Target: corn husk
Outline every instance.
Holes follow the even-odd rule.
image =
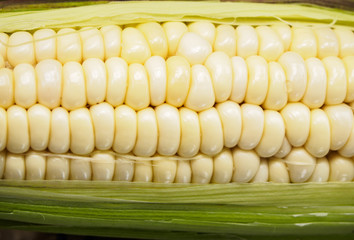
[[[273,183],[259,184],[210,184],[206,185],[186,184],[133,183],[113,182],[56,181],[0,181],[0,226],[19,229],[91,235],[96,236],[114,236],[153,239],[199,239],[210,238],[227,239],[231,238],[250,239],[267,236],[281,237],[288,236],[295,238],[322,236],[327,238],[332,235],[337,238],[350,236],[354,227],[354,198],[353,183],[291,184],[277,184]]]
[[[243,24],[265,25],[274,23],[285,22],[294,25],[334,25],[332,24],[347,26],[354,28],[354,19],[353,12],[310,5],[286,4],[249,3],[237,2],[212,2],[154,1],[129,1],[127,2],[111,2],[103,4],[97,4],[79,7],[28,11],[16,11],[4,12],[0,14],[0,31],[5,32],[12,32],[20,30],[31,30],[43,28],[52,28],[57,29],[67,27],[72,27],[99,26],[111,24],[117,24],[121,25],[138,23],[150,21],[182,21],[189,22],[201,20],[206,20],[221,24],[221,23],[238,25]]]
[[[349,183],[259,184],[210,184],[206,185],[188,184],[175,184],[63,181],[12,181],[0,180],[0,228],[10,228],[37,231],[84,235],[144,239],[282,239],[346,239],[353,237],[354,223],[354,182]],[[35,10],[6,10],[0,13],[0,31],[9,33],[24,30],[31,31],[42,28],[53,28],[95,26],[114,24],[125,25],[151,21],[183,21],[187,22],[201,20],[237,25],[242,24],[262,25],[283,22],[296,26],[301,25],[322,26],[344,26],[354,29],[354,12],[308,5],[200,2],[140,2],[117,2],[70,8]]]

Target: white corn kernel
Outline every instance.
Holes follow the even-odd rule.
[[[105,65],[103,61],[99,59],[95,58],[90,58],[83,62],[83,68],[85,76],[86,82],[86,90],[87,102],[89,105],[93,105],[104,101],[106,97],[107,85],[107,74]]]
[[[275,62],[269,62],[268,66],[269,82],[268,90],[263,106],[265,109],[274,110],[280,110],[286,105],[288,98],[285,73],[283,69],[279,63]]]
[[[0,107],[0,152],[4,150],[6,148],[7,142],[7,123],[7,114],[6,110]],[[0,178],[1,180],[1,176]]]
[[[92,162],[85,159],[71,159],[70,162],[70,180],[91,180],[92,176],[91,163]]]
[[[113,107],[109,104],[104,102],[90,107],[90,112],[91,116],[93,125],[95,141],[95,147],[99,150],[107,150],[111,148],[113,144],[115,128],[115,124],[114,111]]]
[[[181,136],[180,145],[178,150],[178,154],[182,157],[190,157],[194,156],[198,153],[200,146],[200,126],[198,114],[194,111],[183,107],[179,109],[180,118],[181,132]]]
[[[155,112],[157,121],[158,131],[158,141],[157,152],[161,155],[171,156],[176,154],[180,144],[181,133],[180,122],[180,118],[179,114],[178,109],[167,104],[163,104],[155,108]]]
[[[261,157],[270,157],[276,154],[280,149],[282,145],[285,134],[285,127],[284,122],[280,113],[276,111],[272,110],[264,110],[264,128],[262,137],[259,143],[255,149],[257,153]]]
[[[317,38],[317,48],[318,48],[317,52],[318,58],[322,59],[329,56],[338,56],[339,52],[339,45],[337,37],[333,30],[328,27],[320,27],[314,29],[315,34]]]
[[[117,157],[115,161],[115,170],[113,180],[116,181],[125,181],[130,182],[133,180],[134,172],[134,161],[132,161],[123,157]]]
[[[340,156],[339,154],[333,153],[328,156],[328,159],[330,167],[329,181],[343,182],[348,181],[346,182],[350,182],[353,180],[354,176],[354,163],[353,159],[348,158]]]
[[[57,57],[59,61],[63,64],[64,64],[70,61],[75,61],[80,63],[82,60],[82,50],[81,41],[79,33],[75,30],[70,28],[62,28],[64,29],[60,29],[57,33]]]
[[[305,61],[307,70],[307,74],[308,80],[307,86],[302,102],[310,108],[319,108],[324,104],[326,96],[327,86],[327,74],[326,69],[322,62],[317,58],[310,58]]]
[[[260,141],[263,133],[264,125],[264,113],[261,107],[251,104],[241,104],[242,126],[242,130],[240,139],[238,145],[241,149],[248,150],[252,149],[256,147]]]
[[[34,68],[32,65],[23,63],[25,64],[20,64],[15,67],[13,72],[14,76],[14,91],[15,103],[26,108],[28,108],[36,103],[37,99],[37,88],[36,73]]]
[[[46,174],[46,180],[68,180],[70,176],[70,164],[68,159],[60,157],[55,157],[49,156],[47,157]]]
[[[233,77],[232,66],[230,59],[225,52],[213,52],[207,59],[204,66],[208,69],[211,76],[212,81],[215,95],[216,102],[224,102],[230,97]]]
[[[350,132],[350,135],[347,141],[343,147],[338,150],[338,153],[343,156],[346,157],[353,157],[354,155],[354,124],[353,122],[352,128]]]
[[[304,95],[306,89],[307,83],[307,74],[305,62],[301,56],[295,52],[286,52],[280,57],[278,61],[282,66],[286,75],[287,82],[288,100],[291,102],[297,102],[301,100]]]
[[[328,158],[321,158],[317,159],[316,165],[312,175],[311,176],[308,180],[308,182],[327,182],[329,177],[330,168],[329,167],[329,163],[327,159]]]
[[[338,27],[334,29],[334,31],[337,37],[339,44],[339,57],[342,58],[347,57],[345,56],[350,56],[354,55],[354,34],[352,30]]]
[[[1,33],[0,31],[0,54],[3,58],[4,61],[7,60],[7,48],[9,37],[6,33]]]
[[[242,103],[244,100],[246,93],[248,81],[248,70],[247,65],[245,61],[242,57],[236,56],[231,58],[231,60],[233,71],[233,78],[231,94],[230,99],[231,100],[237,103]]]
[[[25,163],[24,156],[22,155],[10,153],[7,153],[6,156],[6,160],[4,172],[4,179],[15,180],[24,180],[25,178]]]
[[[257,56],[251,56],[246,59],[246,61],[249,73],[247,90],[246,91],[245,102],[252,104],[261,105],[264,101],[266,97],[268,89],[268,65],[264,58]]]
[[[292,147],[286,137],[284,137],[280,150],[274,155],[277,158],[283,158],[288,155],[288,154],[291,150]]]
[[[190,65],[186,59],[180,56],[172,56],[166,61],[167,75],[166,99],[166,102],[176,107],[180,107],[185,103],[190,86],[191,78],[191,72]]]
[[[270,182],[281,183],[290,183],[290,179],[286,164],[285,164],[284,160],[277,158],[273,158],[273,157],[268,160],[269,174],[269,180]]]
[[[232,182],[239,182],[246,183],[251,181],[255,176],[259,168],[260,162],[260,158],[256,153],[255,151],[251,150],[243,150],[237,147],[238,148],[234,148],[232,153],[234,170],[232,178]]]
[[[213,173],[214,169],[213,168],[213,159],[210,157],[203,155],[202,154],[199,158],[192,160],[190,165],[191,165],[192,176],[191,181],[192,183],[205,184],[210,183]]]
[[[13,92],[14,88],[13,71],[7,68],[1,68],[0,71],[0,107],[7,108],[13,105],[14,103],[14,94]]]
[[[32,149],[37,151],[41,151],[45,150],[48,146],[50,131],[51,111],[47,108],[42,105],[38,104],[37,104],[29,108],[27,113],[28,119],[29,128],[30,136],[30,144]]]
[[[257,33],[253,27],[251,26],[245,25],[241,25],[237,27],[236,28],[236,34],[237,40],[236,38],[237,45],[237,49],[236,51],[238,56],[245,58],[246,58],[253,55],[257,55],[258,51],[259,43]]]
[[[188,32],[188,27],[182,22],[164,22],[162,26],[166,35],[167,40],[168,44],[168,55],[170,56],[174,56],[176,53],[179,43],[180,40],[185,33]]]
[[[329,105],[333,105],[342,103],[344,100],[346,96],[347,92],[347,87],[346,70],[342,60],[337,57],[327,57],[322,60],[323,63],[327,71],[327,91],[326,95],[325,104]]]
[[[276,24],[270,27],[279,35],[279,36],[283,44],[284,50],[284,51],[288,51],[292,40],[292,31],[288,24]]]
[[[25,160],[26,180],[43,180],[45,179],[46,167],[46,157],[42,155],[31,151],[26,153],[25,158]]]
[[[242,129],[242,121],[241,110],[240,106],[236,103],[231,101],[228,101],[215,105],[222,123],[224,142],[225,147],[230,148],[235,147],[238,142],[240,138]]]
[[[177,167],[175,179],[175,183],[189,183],[191,182],[192,174],[191,165],[191,161],[187,160],[178,160],[177,163]]]
[[[317,55],[317,40],[314,32],[312,28],[308,27],[293,27],[292,30],[292,42],[290,48],[291,51],[301,55],[302,58],[307,59],[311,57],[316,57]]]
[[[258,35],[259,41],[259,48],[258,53],[261,57],[265,58],[266,61],[273,61],[277,60],[284,51],[284,47],[282,42],[279,36],[278,35],[271,27],[267,26],[259,26],[255,28],[255,29]]]
[[[344,101],[348,103],[353,102],[354,102],[354,56],[349,56],[342,59],[344,64],[346,68],[347,78],[347,92],[346,97]]]
[[[65,153],[69,150],[70,144],[70,129],[69,114],[67,110],[63,108],[54,108],[51,113],[50,134],[48,147],[49,151],[53,152],[54,153]]]
[[[7,135],[8,133],[7,142],[7,148],[9,152],[16,153],[24,153],[29,149],[30,145],[30,138],[29,133],[28,118],[27,113],[25,109],[16,105],[14,105],[7,109]]]
[[[138,156],[149,157],[155,154],[157,147],[158,135],[157,122],[155,112],[151,107],[139,111],[137,114],[137,134],[136,143],[134,148],[133,153]],[[137,170],[137,163],[135,169]]]
[[[112,147],[115,152],[122,153],[129,153],[133,148],[135,144],[137,133],[137,117],[136,113],[133,109],[126,105],[122,105],[115,109],[115,129],[113,147]]]
[[[105,62],[107,74],[107,88],[106,101],[114,107],[116,107],[124,103],[128,84],[128,66],[124,59],[117,57],[112,57]]]
[[[83,155],[88,154],[92,152],[95,146],[94,131],[92,121],[89,110],[86,108],[80,108],[70,112],[70,150],[75,154]]]
[[[231,150],[227,148],[224,148],[221,152],[214,157],[214,161],[213,174],[211,182],[214,183],[229,183],[231,180],[233,172],[233,158]]]
[[[94,152],[92,155],[91,165],[92,167],[92,180],[105,181],[111,181],[113,178],[115,163],[115,159],[113,154],[102,152]]]
[[[72,159],[70,162],[70,180],[91,180],[91,163],[86,160],[78,159]]]
[[[67,62],[63,67],[63,89],[61,101],[61,105],[65,108],[69,110],[73,110],[81,107],[85,107],[87,102],[86,97],[86,83],[82,65],[76,62]]]
[[[185,106],[193,110],[198,111],[202,111],[210,108],[214,105],[215,101],[215,96],[211,78],[209,73],[206,67],[202,65],[197,64],[197,65],[192,66],[191,73],[191,84],[187,98],[185,104]]]
[[[32,65],[36,64],[35,63],[35,55],[33,39],[32,35],[28,32],[25,32],[22,31],[18,32],[12,33],[8,40],[7,57],[7,59],[11,66],[14,67],[22,63],[28,63]]]
[[[210,156],[215,155],[221,151],[224,145],[223,140],[223,131],[221,121],[218,113],[216,109],[213,107],[199,113],[200,128],[201,134],[201,143],[200,150],[201,152]]]
[[[195,33],[191,32],[186,32],[183,36],[180,41],[177,50],[176,55],[185,57],[191,65],[198,64],[203,64],[208,56],[212,53],[212,47],[208,41],[199,35]]]
[[[37,64],[35,68],[37,76],[37,82],[38,102],[43,105],[51,109],[56,108],[54,107],[59,107],[61,101],[62,91],[62,66],[60,62],[56,60],[50,59],[46,59],[48,60],[44,60]]]
[[[284,159],[287,165],[291,182],[296,183],[306,182],[311,176],[312,175],[315,168],[316,163],[316,159],[311,155],[303,148],[293,148],[288,155]]]
[[[288,140],[291,145],[295,147],[299,147],[305,144],[306,140],[308,139],[310,128],[311,117],[309,108],[305,105],[301,103],[289,103],[281,110],[281,114],[283,118],[285,124],[286,134]]]
[[[57,55],[57,46],[56,33],[54,30],[50,29],[38,29],[33,35],[34,43],[35,55],[37,62],[39,62],[46,59],[56,59]]]
[[[220,25],[216,27],[216,33],[214,45],[214,51],[221,51],[225,53],[230,57],[232,57],[236,55],[236,33],[234,27],[233,27],[229,25]]]
[[[350,107],[345,104],[338,105],[330,106],[325,106],[323,110],[325,111],[330,122],[331,134],[330,133],[331,139],[330,150],[338,150],[344,146],[348,140],[350,135],[353,124],[353,113]]]
[[[101,33],[103,38],[104,43],[105,55],[105,59],[108,59],[112,57],[120,57],[121,47],[122,30],[120,26],[113,25],[109,25],[107,26],[103,26],[100,30]]]
[[[80,30],[80,34],[82,45],[82,51],[83,59],[84,61],[90,58],[97,58],[103,60],[105,59],[105,49],[103,37],[101,33],[97,28],[85,27]]]
[[[166,98],[166,92],[167,76],[166,63],[164,59],[162,57],[158,56],[154,56],[150,58],[145,62],[145,69],[146,69],[149,80],[150,98],[150,103],[152,106],[156,106],[160,105],[165,102]]]
[[[149,106],[150,102],[149,84],[147,74],[145,69],[143,65],[136,63],[129,65],[128,70],[128,85],[125,102],[128,106],[132,107],[135,110],[140,110],[145,108]]]
[[[167,57],[168,51],[168,44],[166,35],[161,25],[155,22],[148,22],[146,23],[138,24],[137,29],[143,33],[150,47],[152,56],[160,56],[165,59]]]
[[[153,180],[154,182],[165,183],[173,183],[175,179],[176,172],[177,166],[177,162],[176,160],[162,159],[161,160],[157,160],[153,161]]]
[[[268,164],[268,160],[264,159],[261,159],[260,162],[260,164],[257,172],[253,179],[250,181],[256,183],[261,183],[268,182],[269,174]]]
[[[213,46],[215,39],[215,27],[212,23],[204,21],[199,21],[201,22],[194,22],[188,25],[188,28],[190,32],[193,32],[199,35],[209,42],[211,46]]]
[[[129,64],[135,63],[139,63],[143,64],[151,55],[151,51],[147,41],[144,36],[138,29],[130,27],[126,27],[122,32],[122,42],[121,57]]]
[[[323,110],[319,109],[315,109],[311,111],[311,116],[310,129],[309,136],[305,145],[306,150],[311,154],[316,157],[320,158],[325,156],[329,152],[330,148],[330,143],[331,139],[330,132],[331,134],[330,124],[328,118],[326,114]]]
[[[152,165],[151,161],[145,160],[141,160],[143,161],[136,161],[135,163],[134,176],[133,181],[136,182],[151,182],[153,178],[153,172]]]

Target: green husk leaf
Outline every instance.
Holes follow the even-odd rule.
[[[336,235],[330,234],[316,236],[312,235],[308,236],[291,235],[283,235],[277,236],[268,234],[268,236],[263,235],[246,235],[223,233],[207,233],[195,232],[167,231],[155,230],[151,231],[147,230],[142,230],[119,228],[106,228],[94,227],[90,228],[72,227],[61,226],[43,225],[29,224],[11,221],[2,222],[0,219],[0,225],[5,225],[11,228],[22,230],[27,230],[45,232],[53,233],[76,234],[86,235],[95,236],[114,237],[118,236],[123,239],[127,238],[142,239],[163,239],[178,240],[182,239],[189,240],[201,239],[206,240],[213,240],[217,239],[224,240],[228,239],[237,240],[281,240],[285,239],[290,240],[314,240],[318,239],[321,240],[325,238],[327,240],[344,240],[352,238],[352,233]]]
[[[102,4],[110,1],[76,1],[72,2],[59,0],[52,0],[48,2],[43,1],[37,1],[36,3],[24,1],[15,2],[11,1],[5,1],[7,0],[3,1],[0,1],[0,11],[4,13],[5,12],[11,12],[28,11],[26,12],[33,11],[44,10],[48,9],[61,8],[65,8],[83,6],[98,4]]]
[[[77,181],[34,181],[28,180],[24,181],[2,180],[0,183],[0,197],[5,199],[6,195],[12,199],[28,199],[40,197],[49,200],[52,198],[57,199],[63,198],[75,202],[79,200],[84,201],[94,201],[96,205],[100,202],[122,202],[129,201],[153,203],[200,203],[250,205],[279,206],[284,202],[288,206],[307,206],[314,203],[322,205],[331,205],[335,202],[337,206],[354,204],[354,183],[331,183],[283,184],[275,183],[253,184],[209,184],[205,185],[193,184],[171,184],[149,183],[123,182]],[[273,202],[276,198],[277,202]]]
[[[231,2],[210,2],[154,1],[150,2],[142,1],[132,2],[112,2],[79,7],[55,9],[47,9],[35,11],[27,11],[5,12],[0,14],[0,31],[5,32],[12,32],[22,30],[32,30],[42,28],[53,28],[55,29],[69,27],[100,26],[110,24],[132,24],[150,21],[188,21],[207,20],[215,23],[242,24],[267,24],[278,23],[282,21],[296,25],[314,25],[323,24],[330,25],[334,23],[340,25],[354,27],[354,19],[353,12],[337,9],[333,9],[316,6],[296,4],[278,4]]]
[[[326,235],[350,236],[354,228],[354,183],[292,184],[211,184],[204,185],[190,184],[127,183],[119,182],[50,181],[0,181],[0,219],[14,223],[7,225],[0,221],[0,227],[12,227],[18,229],[41,229],[49,231],[106,236],[129,236],[137,238],[144,232],[146,238],[157,239],[170,238],[171,233],[176,233],[175,238],[183,237],[187,239],[210,238],[217,237],[223,239],[248,236],[265,236],[270,233],[275,236],[315,236]]]

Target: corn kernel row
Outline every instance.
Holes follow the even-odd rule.
[[[14,104],[28,108],[37,102],[51,109],[61,106],[69,110],[73,110],[87,105],[92,105],[106,101],[115,107],[124,103],[136,110],[140,110],[149,106],[157,106],[166,102],[176,107],[185,106],[196,111],[206,110],[216,103],[224,102],[229,99],[238,103],[246,102],[251,104],[262,105],[264,109],[279,110],[283,108],[287,102],[302,102],[311,108],[320,108],[323,104],[332,105],[344,102],[350,103],[354,102],[354,55],[341,59],[334,57],[328,57],[321,60],[314,58],[310,58],[305,61],[297,54],[293,52],[287,52],[280,56],[278,62],[268,62],[260,56],[250,56],[245,60],[240,57],[229,58],[224,52],[214,52],[206,60],[205,65],[198,64],[191,66],[184,57],[176,56],[170,57],[166,62],[163,58],[156,56],[151,57],[143,64],[129,64],[121,58],[111,58],[104,62],[96,58],[91,58],[85,61],[82,65],[76,62],[68,62],[63,65],[55,60],[43,60],[34,67],[29,64],[19,64],[13,70],[6,68],[0,69],[0,107],[7,108]]]
[[[264,110],[257,105],[247,104],[240,105],[230,100],[198,113],[187,108],[176,108],[167,104],[160,105],[154,109],[150,107],[136,112],[127,105],[122,105],[114,109],[109,103],[100,103],[89,108],[80,108],[69,112],[63,108],[50,109],[38,103],[27,110],[15,105],[6,110],[0,107],[0,150],[6,149],[13,153],[23,153],[31,149],[41,151],[48,149],[55,153],[65,153],[70,150],[76,154],[90,154],[94,149],[103,150],[113,149],[115,152],[123,154],[131,152],[138,156],[148,157],[153,156],[156,152],[165,156],[171,156],[177,154],[183,157],[193,157],[200,151],[204,154],[211,156],[218,154],[224,147],[231,148],[236,146],[246,150],[254,149],[262,157],[270,157],[280,153],[284,158],[283,152],[292,147],[305,147],[309,153],[316,157],[324,157],[330,150],[337,151],[344,156],[349,157],[354,156],[354,121],[353,112],[350,107],[345,104],[327,106],[322,109],[310,109],[302,103],[288,103],[281,112],[270,110]]]
[[[14,67],[21,63],[34,64],[45,59],[57,59],[64,64],[69,61],[81,62],[89,58],[97,58],[105,60],[111,57],[121,56],[129,63],[143,63],[151,56],[160,56],[166,59],[168,56],[181,55],[187,58],[191,64],[202,64],[212,51],[222,51],[231,56],[239,56],[245,58],[254,55],[260,55],[268,61],[273,61],[279,59],[280,55],[289,50],[298,53],[305,59],[313,57],[324,58],[330,56],[344,57],[354,55],[354,34],[350,29],[340,28],[319,27],[315,28],[305,27],[297,27],[291,28],[287,25],[262,26],[254,27],[246,25],[240,25],[235,28],[229,25],[215,25],[209,22],[195,22],[187,25],[181,22],[168,22],[161,24],[154,22],[140,24],[135,27],[105,26],[99,29],[89,27],[78,30],[70,28],[60,29],[57,33],[51,29],[39,29],[32,35],[28,32],[21,31],[13,33],[9,36],[4,33],[0,33],[0,62],[6,60]]]
[[[243,150],[239,148],[229,149],[225,148],[218,155],[211,157],[199,154],[195,159],[159,159],[160,155],[154,156],[154,160],[136,160],[130,159],[131,155],[121,156],[116,156],[110,152],[95,152],[86,158],[78,158],[72,155],[67,157],[46,155],[40,152],[29,152],[23,155],[15,154],[4,151],[0,152],[0,178],[16,180],[84,180],[107,181],[122,181],[176,183],[220,183],[239,182],[243,183],[252,182],[265,182],[288,183],[340,181],[354,181],[354,159],[343,157],[334,151],[325,157],[317,159],[313,157],[303,148],[294,148],[286,158],[260,158],[254,150]]]

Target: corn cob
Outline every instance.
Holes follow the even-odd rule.
[[[352,182],[354,178],[354,121],[352,108],[354,97],[354,36],[352,28],[343,26],[294,26],[269,21],[264,25],[247,22],[234,25],[222,21],[177,20],[167,18],[139,22],[129,21],[113,25],[99,24],[33,27],[31,32],[12,30],[0,27],[0,41],[0,178],[12,180],[0,182],[5,187],[17,186],[16,180],[39,180],[39,185],[50,184],[40,180],[84,180],[107,181],[134,182],[154,182],[159,189],[159,183],[217,183],[221,190],[227,182],[258,183]],[[5,198],[17,195],[8,191]],[[128,188],[141,187],[132,183]],[[140,200],[138,196],[129,200]],[[10,219],[5,213],[4,219]],[[187,202],[194,201],[187,197]]]
[[[57,60],[44,58],[34,67],[28,63],[13,64],[14,69],[2,68],[0,76],[3,80],[0,120],[4,123],[0,151],[5,148],[14,153],[24,153],[30,149],[38,151],[47,150],[59,154],[69,151],[75,154],[90,154],[95,150],[112,150],[119,154],[132,152],[137,156],[150,157],[157,153],[164,156],[172,156],[177,153],[182,157],[194,157],[199,152],[211,156],[219,154],[224,147],[231,148],[237,146],[245,150],[254,149],[260,157],[267,158],[275,156],[279,151],[286,135],[291,146],[304,148],[315,157],[325,157],[330,150],[338,150],[343,156],[353,157],[353,136],[347,129],[353,129],[353,112],[343,102],[352,103],[354,60],[351,49],[354,41],[342,45],[348,55],[341,60],[338,56],[340,47],[334,31],[330,29],[291,29],[286,25],[262,26],[255,29],[250,26],[240,26],[234,29],[228,26],[236,40],[221,39],[214,24],[205,22],[193,22],[187,26],[183,23],[167,22],[161,25],[157,23],[140,24],[136,28],[111,26],[104,27],[102,31],[110,37],[104,38],[97,28],[84,29],[74,38],[71,33],[61,36],[60,30],[56,38],[54,30],[42,29],[35,32],[34,36],[45,34],[49,43],[39,45],[45,50],[39,55],[48,56],[56,49],[55,45],[76,45],[64,49],[83,49],[86,60],[80,65],[82,58],[66,57]],[[289,41],[302,47],[298,34],[303,31],[318,33],[318,42],[327,41],[321,45],[334,47],[338,51],[324,50],[326,54],[305,56],[298,50],[270,54],[273,58],[267,57],[263,45],[272,45],[270,53],[275,53],[277,48],[285,49]],[[242,49],[228,57],[235,46],[229,46],[222,51],[211,52],[215,39],[240,45]],[[117,49],[122,48],[122,52],[117,52],[104,63],[102,54],[91,55],[105,50],[104,43]],[[170,50],[167,34],[178,35],[174,49]],[[11,65],[11,55],[11,48],[16,49],[20,47],[11,47],[11,36],[17,37],[15,33],[9,37],[9,50],[4,47]],[[86,36],[92,36],[91,44],[102,51],[85,46]],[[168,51],[177,54],[166,59]],[[182,31],[173,32],[173,25]],[[160,42],[160,48],[150,45]],[[214,48],[220,48],[221,43],[217,42]],[[132,52],[138,48],[142,52]],[[249,47],[242,45],[252,43]],[[261,43],[258,50],[258,39]],[[89,111],[84,107],[91,106]],[[156,110],[147,107],[155,106]],[[15,102],[18,106],[11,106]]]

